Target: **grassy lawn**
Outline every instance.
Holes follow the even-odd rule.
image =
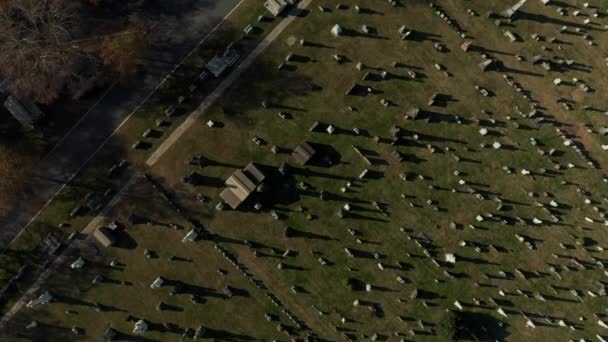
[[[297,317],[317,335],[333,340],[343,333],[352,339],[366,339],[376,333],[387,339],[437,340],[436,324],[446,309],[458,310],[464,322],[463,338],[522,340],[592,339],[602,333],[597,317],[607,322],[602,298],[595,295],[605,276],[602,263],[607,237],[604,226],[604,137],[600,134],[606,103],[600,95],[604,80],[606,39],[598,32],[607,19],[594,17],[595,29],[588,29],[598,46],[587,46],[580,33],[558,34],[561,25],[575,28],[585,17],[562,16],[537,2],[527,4],[522,18],[500,28],[484,16],[487,10],[502,11],[504,4],[499,1],[443,1],[439,3],[473,38],[475,47],[500,60],[508,73],[537,101],[544,120],[519,115],[532,111],[531,104],[505,82],[502,72],[480,72],[480,53],[461,51],[462,39],[421,0],[394,8],[385,2],[343,0],[346,9],[338,9],[329,1],[314,3],[306,14],[296,20],[181,140],[148,172],[164,186],[190,219],[201,223],[214,237],[186,245],[180,241],[186,232],[146,225],[126,225],[131,246],[100,251],[83,274],[66,269],[73,282],[57,275],[48,287],[60,296],[58,302],[19,313],[10,332],[30,338],[39,334],[59,336],[75,325],[85,330],[84,339],[99,336],[108,325],[128,335],[133,324],[124,320],[129,314],[156,323],[168,320],[184,328],[203,324],[221,332],[263,340],[287,337],[276,331],[277,322],[265,322],[263,312],[277,313],[281,322],[305,336],[254,287],[212,249],[214,242],[229,251]],[[268,171],[266,188],[238,210],[215,210],[225,179],[253,160]],[[119,136],[77,180],[80,185],[90,184],[116,155],[116,150],[129,145],[162,113],[164,92],[124,127]],[[166,207],[144,183],[138,182],[111,215],[123,223],[132,212],[161,222],[189,224]],[[210,289],[206,305],[192,305],[184,294],[170,297],[165,290],[148,288],[157,275]],[[304,166],[295,163],[289,152],[304,140],[315,144],[319,157],[330,156],[333,164],[317,162]],[[592,168],[557,136],[556,127],[567,132],[588,151],[600,168]],[[547,71],[530,61],[538,53],[557,64],[559,59],[572,59],[585,67],[563,67],[561,71]],[[569,85],[552,86],[555,78],[582,80],[596,91],[580,94]],[[28,254],[44,229],[35,229],[13,250]],[[214,297],[226,284],[247,290],[248,296],[224,299]],[[95,273],[133,284],[123,288],[112,284],[88,285]],[[374,89],[367,97],[343,95],[355,82]],[[343,284],[348,277],[373,286],[373,291],[351,290]],[[51,208],[69,209],[80,190],[74,189]],[[150,151],[126,151],[136,170]],[[143,336],[155,341],[178,337],[155,328]],[[50,209],[39,225],[61,222],[60,209]],[[203,183],[195,187],[181,182],[192,170],[202,175]],[[404,120],[403,114],[415,106],[425,110],[420,120]],[[210,162],[204,168],[187,165],[193,155],[204,155]],[[187,83],[167,82],[169,100],[175,97]],[[337,127],[335,134],[308,130],[316,122]],[[414,39],[402,41],[397,30],[402,25],[415,30]],[[98,302],[121,309],[97,313],[86,305]],[[533,32],[545,37],[558,36],[562,43],[537,42],[529,37]],[[158,312],[154,308],[161,300],[184,311]],[[351,31],[346,36],[333,37],[329,31],[336,23]],[[257,16],[256,10],[239,14],[239,27]],[[516,32],[523,40],[510,44],[501,30]],[[69,229],[81,230],[91,216],[77,218]],[[574,109],[566,112],[556,100],[559,96],[570,100]],[[378,35],[359,35],[362,24],[377,29]],[[421,233],[433,241],[425,249],[416,242]],[[159,253],[159,259],[148,260],[142,255],[145,248]],[[285,161],[293,167],[283,176],[275,170]],[[107,268],[112,258],[125,263],[125,269]],[[374,163],[369,167],[352,147],[362,150]],[[282,71],[277,68],[291,52],[296,56]],[[34,318],[43,324],[35,330],[23,329]],[[482,97],[475,84],[490,90],[493,96]],[[456,264],[445,263],[446,253],[456,253]],[[428,105],[430,96],[437,93],[442,95],[436,105]],[[336,214],[347,204],[352,208],[342,219]],[[193,262],[165,261],[173,254]],[[297,237],[285,237],[285,226],[298,232]],[[195,199],[198,193],[211,199],[203,205]],[[207,128],[205,121],[216,120],[220,128]],[[344,247],[357,251],[357,257],[347,257]],[[231,269],[227,276],[218,276],[217,268]],[[444,44],[447,52],[435,51],[435,43]],[[344,63],[336,63],[333,54],[345,56]],[[404,157],[400,163],[392,157],[394,150]],[[66,309],[79,311],[75,316],[63,315]],[[465,8],[471,8],[481,16],[471,17]],[[366,167],[370,171],[364,179],[357,178]],[[584,301],[575,298],[570,290],[576,289]],[[379,76],[382,70],[391,73],[386,80]],[[263,206],[258,212],[251,205],[257,201]],[[449,75],[435,69],[434,64],[440,64]],[[252,141],[254,136],[265,141],[259,146]],[[250,49],[256,40],[241,42]],[[516,239],[522,236],[534,249]],[[416,79],[409,78],[408,71],[416,71]],[[332,10],[321,13],[317,4]],[[587,247],[576,244],[586,237]],[[304,290],[293,294],[292,285]],[[530,319],[536,328],[525,327]],[[364,9],[358,15],[354,4]],[[409,296],[417,288],[418,298]],[[600,111],[582,108],[587,104]],[[367,67],[357,70],[359,61]],[[371,79],[361,79],[370,71]]]
[[[62,305],[54,306],[52,311],[34,314],[23,310],[13,321],[17,326],[28,320],[35,319],[48,323],[47,328],[34,331],[21,337],[37,340],[46,336],[49,340],[58,341],[75,338],[70,330],[63,325],[62,319],[45,320],[45,317],[56,317],[63,316],[69,320],[71,325],[86,328],[81,340],[102,336],[107,327],[111,326],[120,331],[132,330],[133,323],[125,320],[126,314],[145,318],[157,326],[167,322],[175,324],[181,329],[189,327],[195,330],[203,323],[212,333],[225,338],[252,338],[260,340],[277,334],[273,325],[264,330],[265,312],[278,317],[279,311],[250,283],[213,249],[210,242],[199,244],[182,244],[181,237],[186,231],[179,233],[167,227],[168,223],[187,226],[187,222],[179,219],[147,182],[139,182],[126,194],[126,198],[136,199],[140,202],[122,206],[114,214],[118,221],[125,222],[132,211],[156,221],[153,225],[141,225],[136,229],[129,230],[121,247],[107,251],[101,250],[92,244],[84,246],[70,261],[75,260],[79,254],[85,252],[90,265],[83,269],[66,272],[53,277],[50,285],[60,293]],[[161,275],[168,282],[187,279],[184,291],[174,296],[168,295],[172,286],[166,285],[158,289],[150,289],[150,284]],[[104,275],[104,283],[92,286],[90,281],[99,275]],[[235,294],[231,299],[222,292],[228,285]],[[158,332],[145,337],[163,341],[163,335]],[[149,259],[144,256],[144,250],[154,251],[156,257]],[[190,299],[192,294],[199,297],[200,303],[193,306]],[[164,311],[155,310],[160,301],[167,305]],[[96,303],[104,307],[100,313],[92,309]],[[110,266],[110,260],[118,261],[118,267]],[[179,251],[167,248],[181,244]],[[220,277],[218,270],[223,270],[227,273]],[[117,301],[117,291],[123,299]],[[148,315],[152,311],[157,312],[153,317]]]

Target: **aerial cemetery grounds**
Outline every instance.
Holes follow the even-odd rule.
[[[131,181],[92,234],[66,255],[64,262],[7,325],[6,330],[13,340],[116,340],[175,341],[183,337],[222,340],[350,340],[433,341],[442,339],[534,341],[608,340],[606,249],[608,245],[606,146],[608,102],[603,95],[608,59],[608,2],[528,0],[520,7],[502,0],[384,1],[305,1],[295,13],[288,8],[283,16],[297,16],[235,81],[159,159],[149,165],[142,161],[161,144],[162,137],[131,137],[125,157],[134,161],[123,171]],[[130,148],[138,139],[151,149]],[[272,17],[259,2],[259,13]]]

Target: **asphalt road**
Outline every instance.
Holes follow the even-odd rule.
[[[32,181],[36,190],[34,195],[19,199],[14,209],[5,216],[0,218],[0,248],[5,249],[44,206],[78,171],[138,105],[142,103],[159,84],[164,76],[156,70],[152,73],[141,75],[127,83],[115,85],[107,94],[68,134],[46,157],[37,168]],[[154,0],[156,11],[154,20],[158,23],[154,30],[158,37],[152,49],[158,53],[158,60],[162,60],[167,69],[167,73],[179,62],[238,4],[241,0]]]

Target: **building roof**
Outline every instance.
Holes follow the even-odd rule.
[[[231,208],[236,209],[242,202],[229,188],[225,188],[220,194],[220,196],[224,202],[226,202]]]
[[[25,127],[29,129],[33,129],[35,124],[45,115],[31,100],[27,99],[19,99],[11,95],[9,95],[3,104],[6,109],[10,112],[12,116],[16,119]]]
[[[107,248],[108,247],[114,245],[115,241],[115,237],[113,231],[106,227],[100,227],[95,230],[95,231],[93,235],[99,242],[102,246]]]
[[[304,165],[314,156],[316,152],[308,142],[303,142],[303,143],[297,146],[294,150],[292,154],[292,157],[299,163],[303,165]]]
[[[264,174],[252,163],[250,163],[242,170],[237,170],[225,181],[226,189],[220,193],[220,196],[231,208],[236,209],[248,197],[265,178]]]
[[[265,178],[265,176],[259,168],[253,163],[249,163],[245,168],[244,171],[246,174],[258,184],[262,182]]]
[[[232,46],[228,46],[222,55],[217,55],[212,58],[205,67],[217,78],[220,77],[224,72],[227,69],[236,63],[240,57],[240,54]]]
[[[282,0],[267,0],[264,4],[264,6],[269,12],[275,16],[276,16],[280,15],[283,10],[287,7],[287,5],[286,1]]]
[[[240,170],[236,170],[231,177],[227,179],[225,183],[226,187],[230,189],[235,195],[238,198],[242,201],[249,196],[249,194],[255,190],[256,185],[253,181],[249,179],[247,175]]]

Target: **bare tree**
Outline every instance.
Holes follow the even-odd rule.
[[[102,64],[109,66],[112,72],[121,78],[126,78],[134,74],[137,70],[138,65],[142,62],[147,47],[149,42],[146,33],[145,25],[132,24],[123,31],[118,33],[106,36],[103,40],[100,47],[99,56]]]
[[[72,81],[79,78],[78,73],[85,63],[92,61],[92,57],[77,43],[81,29],[82,19],[78,0],[12,0],[0,9],[0,69],[1,77],[8,81],[13,91],[22,96],[28,96],[41,103],[48,103],[58,98],[62,90]]]

